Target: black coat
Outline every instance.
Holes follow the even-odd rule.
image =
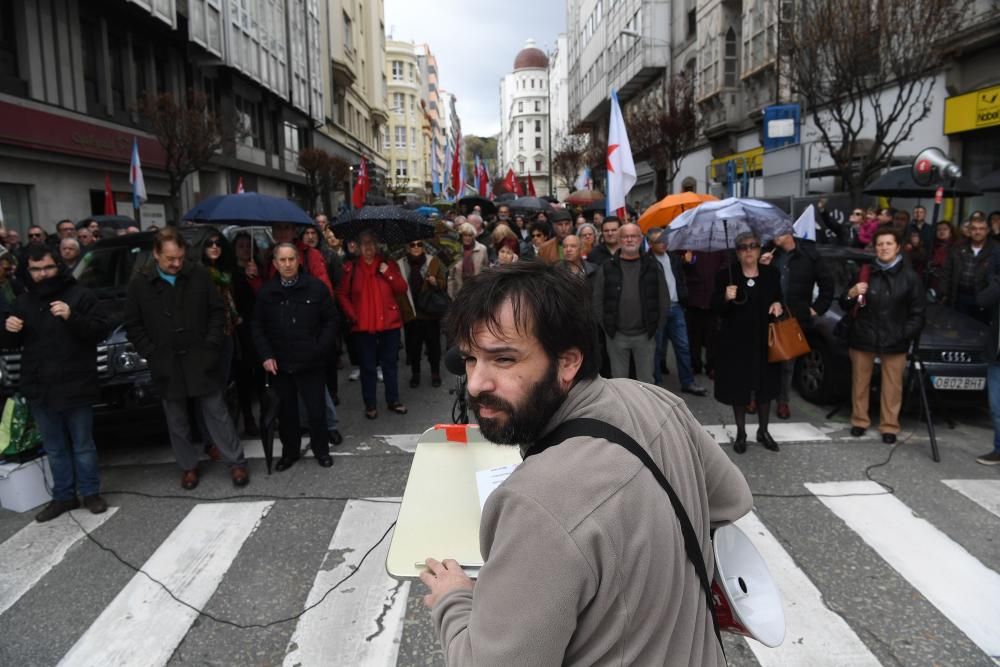
[[[848,343],[850,348],[868,352],[894,354],[907,352],[912,339],[918,335],[924,325],[925,291],[922,279],[902,261],[889,269],[883,270],[876,264],[872,264],[865,306],[855,309],[857,299],[849,299],[845,294],[840,303],[849,316]]]
[[[201,264],[185,261],[173,287],[159,276],[155,262],[137,271],[128,286],[124,320],[128,338],[138,353],[147,359],[155,386],[161,397],[171,399],[203,396],[222,389],[224,374],[221,365],[221,349],[224,339],[225,307],[221,297],[208,272]]]
[[[624,277],[621,266],[620,252],[616,252],[614,256],[599,267],[592,280],[593,304],[597,318],[607,336],[614,337],[617,332],[618,321],[622,292],[626,287],[623,283]],[[638,283],[643,326],[648,337],[652,338],[664,321],[669,299],[663,269],[658,261],[650,253],[641,253],[639,258],[640,266]]]
[[[325,368],[327,358],[332,352],[338,324],[333,300],[324,283],[302,272],[294,286],[283,287],[278,275],[265,283],[258,293],[252,328],[254,344],[260,360],[276,359],[279,372],[294,373]]]
[[[971,246],[967,241],[953,246],[949,252],[939,284],[942,303],[955,304],[957,298],[964,257],[973,253]],[[1000,244],[988,238],[983,248],[975,259],[975,277],[976,291],[983,289],[988,285],[994,254],[1000,253]]]
[[[768,342],[769,309],[772,304],[782,300],[778,270],[761,264],[753,286],[748,285],[738,263],[717,273],[712,302],[713,309],[719,316],[716,347],[714,394],[717,401],[730,405],[747,405],[753,397],[759,402],[768,401],[778,396],[781,364],[768,362]],[[738,288],[736,301],[725,302],[725,289],[730,284],[736,284]]]
[[[44,284],[32,284],[30,289],[17,298],[10,312],[24,321],[23,329],[15,335],[3,329],[2,341],[6,347],[22,346],[19,392],[30,401],[38,401],[48,408],[58,410],[94,405],[100,394],[96,347],[109,334],[111,326],[97,299],[91,291],[78,285],[71,276],[62,273]],[[61,300],[70,307],[70,317],[65,320],[50,313],[50,303]]]
[[[795,239],[796,247],[788,254],[789,282],[788,291],[783,293],[785,302],[792,314],[804,327],[811,322],[810,308],[814,309],[818,315],[824,314],[830,307],[835,297],[834,293],[835,287],[834,279],[821,260],[813,242],[801,239]],[[776,248],[771,266],[777,268],[780,255],[785,254],[784,249]],[[813,300],[813,286],[818,285],[818,296]]]

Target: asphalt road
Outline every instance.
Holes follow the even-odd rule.
[[[183,492],[164,437],[139,419],[100,442],[103,485],[112,510],[98,518],[79,511],[43,526],[32,523],[32,513],[0,512],[0,664],[5,665],[275,665],[444,665],[418,583],[393,581],[383,571],[388,536],[369,554],[391,526],[404,490],[416,437],[433,424],[450,421],[452,399],[447,387],[408,389],[404,370],[402,394],[411,411],[403,417],[382,409],[376,421],[363,418],[359,384],[342,381],[340,415],[344,439],[332,469],[322,469],[307,457],[287,472],[266,475],[262,458],[251,458],[251,485],[234,490],[221,464],[204,463],[202,484],[193,492]],[[989,450],[992,434],[983,404],[971,402],[941,410],[938,431],[942,462],[931,462],[926,430],[909,414],[898,447],[886,447],[876,436],[849,438],[845,413],[826,419],[827,409],[794,401],[790,423],[775,422],[782,450],[775,454],[755,445],[743,456],[720,444],[739,464],[755,493],[755,512],[742,526],[765,556],[785,598],[786,642],[775,650],[727,633],[726,650],[731,665],[992,665],[1000,652],[1000,471],[975,464],[974,457]],[[732,416],[710,398],[691,398],[692,411],[721,441]],[[259,457],[259,443],[247,442],[249,455]],[[957,421],[953,429],[943,424],[944,415]],[[135,571],[141,565],[158,583]],[[160,583],[189,606],[170,598]],[[676,391],[676,373],[665,384]]]

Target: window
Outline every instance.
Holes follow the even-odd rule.
[[[519,159],[519,173],[523,173],[525,169],[525,160],[521,159],[520,161]]]
[[[692,39],[696,38],[697,11],[694,7],[687,12],[687,38]]]
[[[542,137],[540,136],[536,136],[535,139],[535,148],[538,149],[542,148]]]
[[[536,172],[541,172],[542,170],[542,161],[540,160],[536,160],[535,163],[535,168]]]
[[[395,81],[403,81],[403,63],[400,61],[392,61],[391,65],[392,75],[392,79]]]
[[[353,26],[351,18],[345,13],[343,13],[343,24],[344,30],[343,39],[345,51],[347,54],[353,56],[354,47],[353,46]]]
[[[414,66],[411,62],[408,66],[408,78],[410,82],[415,81],[415,70]]]
[[[518,111],[519,113],[523,112],[523,101],[519,101],[518,104]]]
[[[393,109],[397,115],[403,115],[405,110],[405,95],[402,93],[393,93]]]
[[[730,26],[725,38],[724,75],[724,86],[729,87],[735,87],[737,84],[737,44],[735,30]]]
[[[541,101],[537,100],[535,102],[535,112],[541,112],[542,110],[541,105]]]
[[[395,147],[399,149],[404,149],[406,146],[406,128],[398,125],[395,129]]]
[[[411,171],[414,175],[415,178],[418,172],[417,163],[417,162],[418,161],[415,160],[411,161]]]
[[[415,128],[410,128],[410,137],[411,139],[410,144],[411,148],[416,149],[417,147],[417,132]]]
[[[409,99],[410,113],[411,116],[415,114],[416,105],[415,102],[415,96],[413,95],[409,95]]]
[[[524,138],[519,136],[518,141],[518,146],[519,150],[524,148]]]
[[[407,168],[409,163],[405,160],[396,160],[396,170],[395,174],[397,178],[406,178],[408,174]]]
[[[246,136],[242,140],[245,145],[257,148],[263,148],[262,123],[260,108],[259,104],[250,101],[237,95],[234,99],[237,116],[240,122],[242,129],[246,132]]]
[[[533,77],[531,80],[530,86],[533,90],[535,87],[535,80]]]
[[[519,134],[523,134],[524,129],[523,128],[523,121],[518,121],[518,132]]]
[[[535,132],[538,133],[542,131],[541,126],[541,120],[535,120]]]

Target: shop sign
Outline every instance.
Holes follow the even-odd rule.
[[[1000,86],[996,86],[945,99],[944,134],[952,134],[1000,125]]]

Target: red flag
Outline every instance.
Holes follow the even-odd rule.
[[[511,167],[508,171],[504,179],[503,185],[508,192],[516,194],[518,189],[517,184],[517,179]]]
[[[519,197],[524,196],[524,190],[521,179],[517,178],[515,181],[515,187],[514,194]]]
[[[370,185],[368,173],[368,167],[366,159],[362,157],[352,195],[352,204],[353,208],[359,208],[363,207],[366,198],[369,190]]]
[[[479,186],[479,195],[484,198],[487,197],[489,176],[485,164],[481,161],[477,168],[477,175]]]
[[[104,215],[116,215],[116,208],[113,193],[111,187],[110,175],[106,173],[105,181],[104,204]]]
[[[236,189],[236,193],[240,193],[240,194],[245,192],[243,179],[241,175],[238,179],[238,181]]]
[[[529,172],[527,179],[527,194],[532,197],[536,197],[536,193],[532,178]]]
[[[456,143],[455,150],[451,166],[451,181],[452,189],[456,197],[460,198],[465,194],[461,192],[462,188],[461,167],[461,158],[460,151],[462,142],[460,134]]]

